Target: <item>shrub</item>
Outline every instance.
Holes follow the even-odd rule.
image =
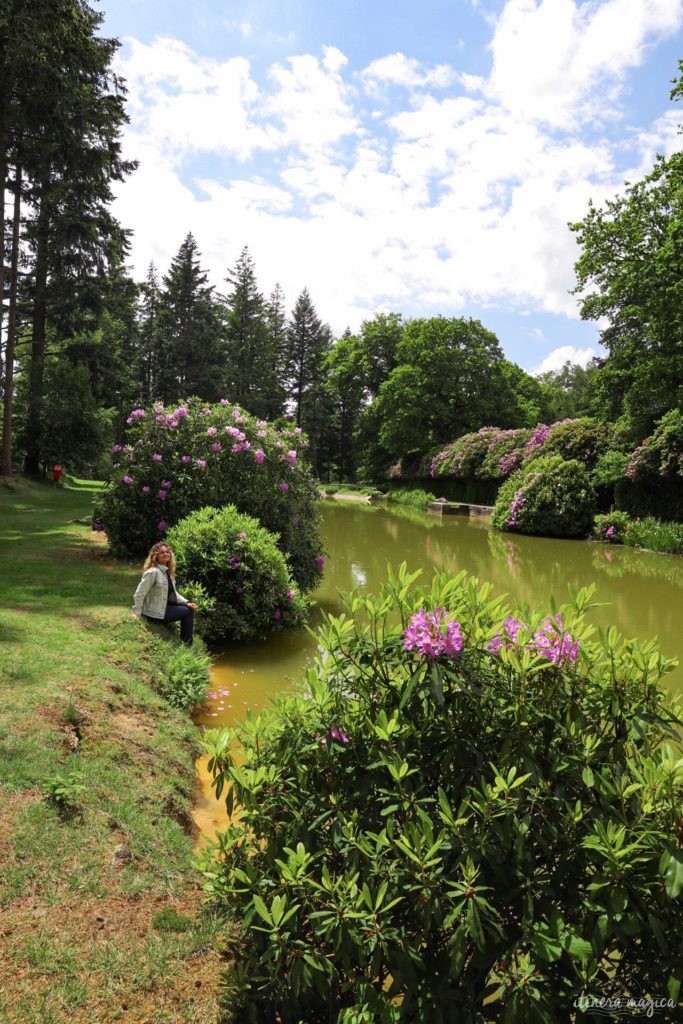
[[[157,402],[151,411],[134,410],[128,420],[127,444],[114,446],[116,466],[108,488],[96,502],[95,519],[99,527],[106,530],[112,551],[117,555],[141,555],[174,524],[194,510],[209,505],[220,507],[232,503],[240,510],[256,517],[266,529],[278,533],[298,585],[308,591],[320,579],[322,546],[319,534],[318,488],[302,456],[306,442],[298,428],[288,426],[279,430],[225,401],[210,407],[193,398],[169,410]]]
[[[683,413],[675,408],[662,417],[651,437],[645,439],[639,447],[631,453],[626,471],[626,477],[633,478],[662,477],[666,478],[683,477]]]
[[[605,541],[614,544],[623,544],[626,530],[629,524],[629,517],[627,513],[619,511],[613,511],[606,514],[596,515],[593,526],[593,537],[598,540]]]
[[[203,508],[189,515],[169,531],[168,539],[176,554],[179,578],[191,582],[185,595],[189,597],[197,584],[209,598],[202,615],[201,634],[207,639],[244,639],[256,637],[278,628],[295,628],[304,621],[307,605],[291,575],[287,561],[279,547],[278,538],[265,529],[253,518],[238,512],[233,505],[221,509]]]
[[[589,533],[595,510],[595,496],[587,469],[577,460],[564,461],[560,455],[535,458],[501,486],[491,517],[491,525],[498,529],[530,534],[564,537],[584,537]]]
[[[616,984],[621,993],[639,985],[676,1005],[681,981],[679,938],[683,924],[683,858],[680,829],[683,765],[660,741],[676,733],[659,682],[670,666],[651,642],[625,641],[612,629],[597,636],[585,619],[592,593],[585,591],[554,613],[511,611],[473,578],[437,576],[429,588],[419,588],[403,566],[377,597],[352,594],[343,617],[327,619],[317,636],[323,654],[308,675],[305,693],[281,698],[273,708],[235,729],[204,734],[218,795],[225,791],[229,811],[238,802],[241,814],[219,841],[219,858],[206,861],[206,887],[229,911],[236,925],[227,977],[227,1022],[260,1021],[383,1024],[397,1022],[526,1021],[550,1024],[572,1017],[572,1000]]]
[[[429,502],[436,501],[436,495],[422,489],[416,488],[414,489],[398,489],[390,490],[386,495],[386,501],[390,504],[410,507],[425,511]]]
[[[548,434],[542,446],[542,455],[560,454],[565,460],[578,460],[591,470],[606,451],[609,441],[609,430],[605,425],[588,417],[564,420],[551,424]]]
[[[173,644],[167,661],[164,666],[162,675],[156,686],[157,689],[167,702],[179,710],[190,710],[204,699],[211,683],[210,671],[211,667],[211,659],[200,639],[195,639],[193,646],[189,647],[184,644]]]
[[[595,487],[611,487],[623,478],[629,461],[629,457],[625,453],[617,451],[611,450],[602,455],[598,460],[592,473],[592,480]]]
[[[662,522],[652,517],[647,517],[643,519],[630,521],[625,530],[623,543],[628,546],[645,548],[649,550],[674,554],[683,554],[683,523]]]

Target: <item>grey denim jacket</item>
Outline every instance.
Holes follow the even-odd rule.
[[[161,566],[153,566],[144,572],[135,592],[132,610],[135,615],[145,615],[151,618],[163,620],[167,606],[168,590],[168,570]],[[188,604],[187,599],[176,589],[176,596],[178,604]],[[175,588],[175,578],[173,582]]]

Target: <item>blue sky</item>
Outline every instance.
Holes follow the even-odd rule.
[[[530,371],[584,361],[599,352],[597,325],[581,323],[572,289],[577,246],[566,223],[582,218],[590,198],[599,205],[650,169],[656,153],[679,149],[682,111],[669,102],[670,82],[683,55],[683,0],[421,0],[281,0],[277,4],[256,0],[103,0],[104,31],[121,39],[117,68],[128,81],[130,122],[124,138],[125,155],[140,160],[140,169],[118,190],[115,213],[135,233],[130,263],[140,278],[152,258],[162,274],[188,231],[194,233],[212,282],[220,289],[244,244],[249,246],[264,293],[280,282],[290,308],[303,287],[308,287],[319,314],[338,333],[383,310],[410,316],[473,316],[496,333],[507,356]]]

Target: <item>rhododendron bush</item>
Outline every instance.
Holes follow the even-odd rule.
[[[95,524],[106,531],[112,551],[118,555],[141,555],[174,524],[193,511],[206,506],[222,507],[233,503],[237,509],[258,519],[262,526],[278,534],[278,541],[301,590],[311,589],[320,577],[322,553],[317,505],[317,487],[304,457],[306,441],[298,427],[276,428],[224,400],[212,406],[192,398],[172,408],[158,403],[148,410],[135,409],[128,418],[126,444],[113,446],[115,466],[110,485],[95,505]]]
[[[257,637],[279,628],[293,628],[302,624],[307,606],[290,574],[285,558],[277,546],[275,535],[261,527],[253,517],[238,513],[233,505],[220,509],[204,508],[192,513],[170,529],[167,538],[175,552],[184,595],[198,604],[198,628],[206,640],[225,639],[242,640]]]
[[[560,455],[537,457],[515,473],[500,488],[491,517],[491,525],[498,529],[528,534],[564,537],[586,537],[590,531],[595,509],[595,495],[587,468],[577,460],[564,460]]]
[[[658,994],[668,1007],[677,1005],[681,988],[680,937],[683,920],[682,762],[663,741],[676,741],[678,724],[659,684],[671,667],[652,642],[625,640],[613,629],[597,632],[590,623],[592,590],[582,591],[557,609],[512,608],[466,574],[437,576],[424,587],[403,565],[377,596],[352,593],[340,618],[328,618],[318,632],[320,656],[300,694],[291,693],[236,729],[204,734],[218,795],[241,811],[205,862],[206,888],[231,917],[224,1020],[369,1024],[475,1021],[529,1021],[546,1024],[579,1019],[572,1000],[613,989]]]

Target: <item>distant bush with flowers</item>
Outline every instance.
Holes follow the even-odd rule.
[[[592,471],[599,459],[609,448],[611,432],[607,425],[589,417],[583,417],[555,422],[549,427],[547,436],[541,448],[540,454],[547,455],[559,454],[566,460],[576,459]]]
[[[677,722],[659,683],[671,667],[652,642],[622,639],[614,629],[596,632],[587,619],[592,591],[583,591],[553,611],[510,608],[473,577],[440,575],[423,588],[403,565],[377,596],[352,593],[340,618],[329,618],[317,633],[321,654],[301,693],[284,696],[269,710],[232,730],[207,731],[204,740],[217,790],[240,814],[206,858],[206,888],[232,918],[224,1020],[355,1024],[470,1021],[529,1021],[545,1024],[582,1017],[573,1001],[614,988],[623,994],[641,990],[661,996],[666,1013],[678,1003],[681,987],[679,939],[683,925],[683,858],[680,810],[683,799],[683,763],[662,741],[677,739]]]
[[[683,413],[675,408],[662,417],[651,437],[645,439],[640,446],[631,453],[625,473],[628,478],[634,479],[652,477],[661,477],[666,478],[683,477]]]
[[[503,479],[521,465],[523,449],[531,432],[524,430],[506,430],[496,427],[482,427],[479,431],[463,435],[440,451],[433,459],[430,466],[430,477],[450,477],[458,479],[479,478]]]
[[[277,546],[277,537],[263,527],[252,517],[238,512],[233,505],[218,509],[206,507],[190,514],[169,530],[167,538],[176,555],[178,576],[183,582],[183,592],[187,597],[198,598],[198,624],[204,639],[251,639],[280,628],[295,628],[304,622],[307,606],[291,574],[285,558]]]
[[[514,474],[500,488],[491,516],[491,525],[498,529],[528,534],[562,537],[584,537],[589,534],[595,510],[595,494],[587,468],[577,460],[564,460],[560,455],[537,457]]]
[[[140,556],[171,527],[191,512],[206,506],[220,507],[233,503],[239,510],[257,518],[262,526],[276,533],[295,579],[302,590],[312,589],[321,575],[322,557],[316,484],[304,457],[306,441],[299,428],[288,426],[280,430],[224,400],[211,406],[197,399],[190,399],[173,408],[157,403],[149,410],[137,409],[128,417],[127,443],[114,445],[115,469],[108,487],[95,504],[95,526],[106,531],[112,551],[117,555]]]
[[[593,535],[594,539],[603,541],[613,544],[620,544],[624,543],[624,539],[630,522],[630,518],[626,512],[620,511],[612,511],[612,512],[595,516],[593,527]]]

